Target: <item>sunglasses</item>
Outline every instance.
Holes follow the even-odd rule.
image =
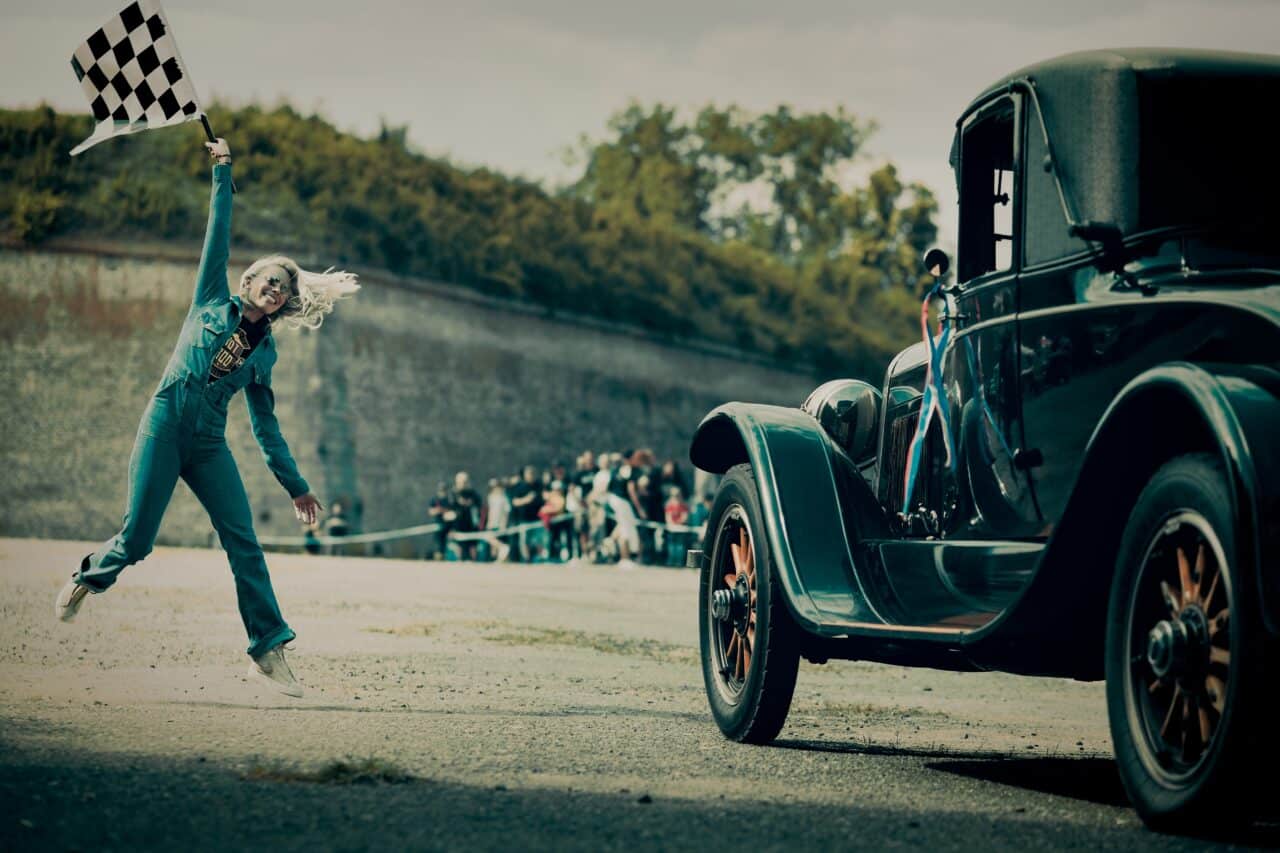
[[[287,282],[287,288],[285,280],[279,275],[272,274],[266,277],[266,284],[278,292],[287,294],[288,298],[292,299],[298,297],[298,292],[291,279]]]

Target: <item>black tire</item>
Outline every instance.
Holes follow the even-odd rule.
[[[712,715],[725,736],[735,741],[760,744],[769,742],[780,732],[788,713],[796,681],[799,658],[796,629],[791,620],[771,556],[755,478],[749,465],[741,464],[730,469],[724,476],[708,519],[699,597],[699,617],[703,676]],[[724,576],[736,568],[731,545],[741,545],[745,528],[752,564],[735,601],[732,619],[721,619],[713,613],[714,594],[730,590]],[[745,647],[750,653],[745,658],[739,653]],[[734,646],[748,637],[744,647]],[[754,585],[754,603],[749,599]]]
[[[1108,713],[1117,763],[1125,789],[1146,825],[1160,831],[1211,834],[1235,831],[1256,814],[1270,747],[1262,727],[1269,691],[1266,668],[1275,651],[1262,623],[1251,571],[1238,565],[1232,492],[1220,461],[1210,454],[1188,454],[1170,461],[1158,470],[1140,495],[1121,542],[1110,599],[1106,659]]]

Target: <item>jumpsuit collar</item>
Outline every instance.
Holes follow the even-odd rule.
[[[230,325],[236,325],[236,320],[243,316],[243,301],[241,297],[237,295],[231,295],[230,301],[233,323]],[[263,344],[272,338],[272,322],[265,314],[263,319],[267,319],[266,331],[263,337]]]

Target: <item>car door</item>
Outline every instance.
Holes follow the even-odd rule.
[[[1021,437],[1019,386],[1018,280],[1021,210],[1020,163],[1023,104],[1020,94],[1002,94],[969,114],[960,127],[957,169],[961,200],[956,282],[946,295],[953,333],[946,351],[943,374],[948,416],[931,437],[937,475],[941,475],[943,488],[933,490],[942,502],[935,507],[945,539],[1004,539],[1031,536],[1041,525],[1020,453]],[[953,458],[948,464],[945,432],[949,431]]]
[[[896,623],[959,633],[985,625],[1017,597],[1032,573],[1042,545],[1032,541],[1043,526],[1023,463],[1019,384],[1020,355],[1018,318],[1021,199],[1021,95],[1001,92],[965,115],[960,126],[953,158],[960,190],[960,235],[954,284],[944,287],[945,308],[931,307],[930,339],[901,353],[887,372],[877,494],[900,521],[899,536],[872,544],[883,573],[877,576],[885,610]],[[945,318],[947,334],[938,335],[938,313]],[[942,403],[934,411],[931,396]],[[929,425],[921,435],[921,418]]]

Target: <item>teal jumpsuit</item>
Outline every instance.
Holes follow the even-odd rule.
[[[240,367],[210,383],[212,358],[240,324],[241,299],[228,293],[227,274],[232,198],[230,165],[213,166],[211,209],[193,300],[167,368],[142,417],[129,463],[129,495],[121,531],[85,560],[74,579],[97,593],[109,588],[124,568],[141,560],[150,552],[177,480],[180,476],[204,506],[227,554],[235,581],[239,608],[249,639],[248,653],[255,657],[295,637],[280,613],[262,551],[254,533],[251,506],[224,434],[229,400],[243,387],[254,433],[271,471],[293,499],[311,491],[299,473],[276,421],[270,378],[277,351],[270,333],[266,334]]]

